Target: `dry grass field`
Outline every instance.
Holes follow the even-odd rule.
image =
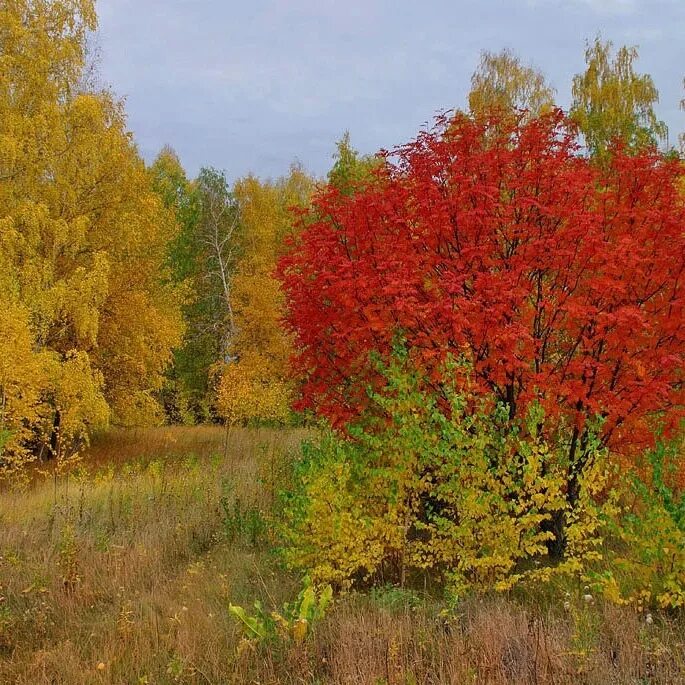
[[[228,611],[229,602],[249,607],[257,598],[272,609],[297,595],[300,580],[282,571],[274,554],[270,518],[283,475],[305,433],[297,430],[234,430],[228,437],[220,427],[175,428],[112,432],[98,437],[76,472],[37,474],[27,491],[0,493],[0,684],[5,685],[207,685],[283,683],[397,685],[484,683],[603,684],[685,683],[685,624],[680,616],[654,615],[651,623],[631,609],[584,603],[576,597],[565,610],[562,598],[491,598],[467,600],[450,614],[441,613],[439,599],[393,588],[338,599],[303,643],[276,640],[260,645],[241,645],[241,632]]]

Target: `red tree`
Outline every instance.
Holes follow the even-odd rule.
[[[565,425],[572,435],[570,462],[582,459],[583,425],[592,414],[605,416],[602,439],[625,455],[649,442],[655,413],[672,425],[682,415],[685,336],[685,210],[680,190],[681,164],[652,150],[631,156],[617,147],[608,162],[600,167],[580,154],[575,130],[560,111],[531,121],[476,121],[465,116],[439,119],[435,128],[388,155],[375,180],[344,196],[332,188],[322,189],[302,223],[302,234],[279,266],[290,308],[286,319],[298,342],[296,367],[303,378],[301,408],[311,407],[340,425],[363,408],[368,384],[377,381],[368,353],[389,354],[396,335],[400,332],[429,382],[439,383],[438,370],[447,352],[468,356],[479,387],[508,404],[510,417],[520,416],[534,399],[544,406],[548,431]]]

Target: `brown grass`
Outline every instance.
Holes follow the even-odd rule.
[[[228,602],[250,606],[256,598],[273,607],[295,596],[298,582],[278,568],[269,550],[270,538],[262,523],[271,508],[285,454],[295,451],[303,431],[234,430],[226,446],[222,428],[201,427],[109,432],[96,440],[80,473],[37,481],[27,492],[0,494],[0,683],[23,685],[128,685],[282,683],[398,685],[450,683],[604,684],[685,683],[684,625],[680,618],[655,615],[653,626],[633,610],[574,602],[570,612],[550,603],[494,598],[463,603],[454,614],[442,617],[435,599],[417,598],[392,589],[372,596],[354,595],[339,601],[305,644],[297,645],[276,641],[238,651],[241,634],[227,612]]]
[[[226,528],[237,502],[243,512],[265,511],[270,505],[268,493],[258,483],[260,465],[275,461],[273,454],[297,446],[300,432],[233,431],[226,459],[222,429],[156,429],[142,434],[113,433],[96,442],[84,461],[88,473],[50,478],[26,492],[2,494],[0,510],[0,684],[184,682],[193,673],[207,672],[214,682],[220,682],[235,649],[236,631],[227,614],[227,601],[251,601],[269,594],[284,598],[292,589],[286,578],[275,580],[263,545],[240,537],[250,532]]]

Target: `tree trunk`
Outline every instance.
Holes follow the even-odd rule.
[[[569,454],[569,462],[567,472],[566,510],[552,512],[550,519],[542,524],[542,531],[551,532],[553,536],[547,543],[548,554],[551,560],[556,563],[561,561],[566,554],[568,538],[566,533],[567,513],[576,509],[580,495],[580,477],[587,462],[587,446],[588,438],[586,430],[582,436],[576,427],[573,433]]]

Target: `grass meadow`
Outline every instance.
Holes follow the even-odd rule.
[[[204,685],[288,683],[386,685],[493,683],[536,684],[685,683],[685,624],[680,616],[661,614],[647,617],[629,608],[584,602],[581,597],[553,597],[501,596],[469,599],[447,613],[438,597],[423,592],[389,588],[337,598],[323,619],[303,642],[276,640],[261,644],[246,643],[228,608],[229,603],[251,607],[256,599],[273,609],[297,595],[301,580],[284,571],[274,550],[273,520],[277,495],[306,433],[302,430],[236,429],[227,434],[221,427],[175,427],[111,432],[96,437],[80,465],[69,472],[36,471],[26,490],[0,492],[0,683],[10,685]]]

